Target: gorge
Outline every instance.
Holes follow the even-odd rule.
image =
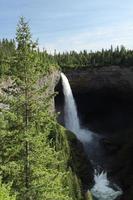
[[[68,80],[64,74],[62,72],[61,74],[63,89],[63,91],[65,100],[64,111],[65,127],[76,134],[77,138],[81,141],[86,151],[86,155],[87,153],[89,156],[90,150],[86,149],[88,148],[86,147],[91,145],[92,150],[91,150],[93,154],[93,151],[95,151],[95,138],[96,138],[93,132],[88,131],[90,130],[81,129],[76,106],[74,99]],[[116,187],[118,191],[113,190],[113,189],[109,187],[109,181],[108,181],[106,172],[101,172],[101,174],[99,174],[95,173],[94,180],[95,180],[95,184],[91,190],[93,196],[97,198],[97,200],[105,200],[103,199],[113,200],[117,198],[118,196],[122,194],[122,193],[121,189],[118,190],[118,186],[116,186]],[[100,151],[100,146],[97,146],[97,147],[96,151]],[[92,165],[94,161],[92,155]],[[95,162],[94,165],[95,167]]]
[[[132,113],[132,86],[130,77],[123,81],[122,75],[120,74],[122,70],[117,67],[113,70],[105,69],[102,73],[100,78],[96,76],[96,72],[88,72],[84,70],[79,72],[75,71],[66,73],[69,78],[70,82],[72,86],[74,96],[76,101],[81,123],[81,127],[85,126],[95,133],[97,133],[100,138],[99,142],[103,150],[102,155],[102,159],[99,164],[108,172],[109,177],[117,183],[124,191],[124,195],[120,198],[125,200],[130,199],[131,193],[131,185],[129,185],[128,178],[124,180],[124,175],[133,176],[130,170],[130,166],[126,167],[128,162],[132,160],[129,153],[129,149],[131,148],[131,142],[128,141],[128,136],[131,136],[132,126],[131,119]],[[60,114],[59,119],[60,123],[64,124],[63,114],[63,103],[64,105],[63,92],[61,83],[60,81],[56,88],[60,93],[58,97],[57,96],[55,100],[56,110],[61,111],[62,117]],[[89,80],[93,78],[93,81],[88,81],[90,85],[85,82],[87,80],[87,76]],[[99,155],[95,155],[96,161]],[[99,150],[98,153],[95,149],[95,154],[99,154]],[[87,88],[82,87],[83,85]],[[83,79],[79,81],[82,77]],[[100,86],[99,81],[101,84]]]

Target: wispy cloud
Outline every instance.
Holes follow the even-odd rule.
[[[55,49],[59,51],[64,51],[75,50],[79,51],[84,49],[91,50],[89,49],[95,50],[103,48],[109,48],[112,43],[114,46],[122,44],[129,48],[133,48],[133,20],[133,0],[110,0],[95,0],[91,1],[87,0],[82,1],[80,0],[69,0],[65,1],[61,0],[27,0],[20,1],[16,0],[8,1],[10,0],[1,0],[0,13],[0,23],[2,26],[0,33],[0,38],[6,37],[8,38],[15,37],[15,29],[19,16],[24,15],[30,23],[34,39],[39,38],[39,42],[42,48],[43,47],[53,52]]]
[[[45,43],[45,47],[48,51],[52,52],[55,48],[58,51],[77,50],[75,51],[85,50],[83,49],[92,50],[99,50],[102,48],[109,48],[111,44],[114,46],[123,44],[124,45],[129,48],[133,48],[133,42],[132,38],[133,34],[133,24],[131,23],[124,23],[122,24],[116,24],[112,26],[108,26],[98,27],[91,30],[91,29],[81,31],[80,33],[76,33],[58,38],[48,43]]]

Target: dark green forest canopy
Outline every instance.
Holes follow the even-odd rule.
[[[72,68],[76,69],[79,68],[100,67],[105,66],[109,66],[116,65],[124,67],[129,67],[133,65],[133,50],[127,49],[123,46],[118,46],[114,49],[111,45],[110,49],[102,49],[101,51],[97,51],[93,52],[94,51],[87,52],[89,51],[85,50],[79,52],[73,51],[60,53],[56,53],[56,50],[54,54],[55,55],[49,54],[46,50],[40,51],[38,47],[35,51],[36,57],[38,57],[40,64],[44,70],[45,71],[50,71],[54,68],[59,68],[59,67],[63,69]],[[12,40],[4,39],[0,41],[0,75],[4,74],[8,74],[12,73],[13,70],[13,66],[11,66],[11,58],[14,54],[16,50],[16,45],[17,47],[15,40]]]
[[[123,46],[118,46],[115,48],[114,49],[111,45],[111,48],[107,50],[105,49],[100,50],[102,51],[97,51],[93,52],[93,51],[88,52],[87,50],[81,51],[78,53],[75,51],[68,52],[55,54],[54,56],[56,61],[60,67],[64,69],[67,68],[83,68],[96,67],[109,66],[116,65],[121,66],[128,67],[133,65],[133,50],[129,50],[127,49]]]
[[[0,39],[0,76],[7,75],[13,75],[15,67],[13,61],[17,52],[18,48],[16,41],[17,40],[12,39],[10,40],[6,39],[2,39],[1,41]],[[40,67],[44,73],[49,72],[50,72],[56,68],[57,69],[59,68],[55,59],[53,55],[48,54],[46,50],[40,51],[37,45],[36,48],[30,50],[34,53],[34,54],[38,60],[38,63]]]

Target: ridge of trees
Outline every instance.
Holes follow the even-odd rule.
[[[114,49],[112,45],[109,49],[102,49],[101,51],[97,51],[93,52],[94,51],[87,52],[89,51],[85,50],[78,52],[74,51],[59,53],[54,52],[54,55],[48,53],[46,50],[40,51],[39,48],[34,49],[34,52],[38,58],[43,71],[51,71],[54,69],[60,69],[58,68],[65,69],[73,69],[95,67],[110,66],[115,65],[122,67],[129,67],[133,66],[133,50],[129,49],[126,49],[123,45],[115,47]],[[11,64],[11,60],[14,55],[16,51],[16,41],[14,40],[2,39],[4,40],[0,40],[0,75],[9,75],[13,72]]]
[[[60,67],[64,69],[67,68],[84,68],[95,67],[110,66],[115,65],[124,67],[128,67],[133,66],[133,50],[126,49],[122,44],[120,47],[118,46],[115,48],[114,49],[112,45],[110,49],[102,49],[101,51],[97,51],[93,52],[92,51],[88,52],[87,50],[81,51],[79,53],[75,51],[66,52],[62,53],[58,53],[54,55],[55,59]]]

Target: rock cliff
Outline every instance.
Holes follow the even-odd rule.
[[[104,66],[105,67],[75,70],[68,70],[64,71],[69,80],[76,101],[79,114],[81,120],[81,124],[86,126],[90,129],[99,134],[102,134],[104,140],[101,140],[101,144],[105,152],[105,156],[107,159],[105,162],[105,167],[111,177],[123,188],[124,194],[121,200],[129,200],[133,199],[132,184],[133,186],[133,174],[132,170],[133,166],[133,157],[132,159],[133,143],[133,67],[128,68],[126,67],[112,66],[108,67]],[[59,94],[55,100],[57,112],[58,111],[62,112],[59,119],[63,125],[63,98],[61,82],[59,81],[55,89]]]
[[[112,89],[117,88],[118,90],[127,92],[127,90],[133,92],[133,68],[122,68],[118,66],[109,66],[107,67],[95,68],[75,70],[66,70],[65,73],[66,74],[68,78],[73,91],[76,93],[86,93],[91,90],[93,89],[98,90],[100,90],[104,88],[110,88]]]

